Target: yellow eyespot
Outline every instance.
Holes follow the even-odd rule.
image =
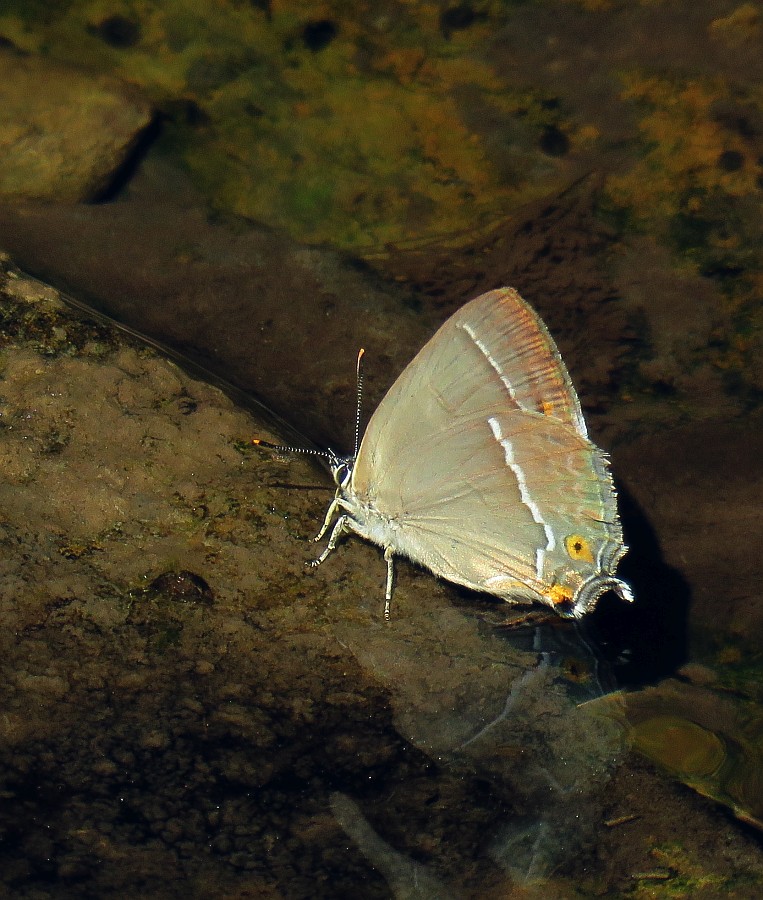
[[[585,538],[578,534],[573,534],[566,537],[564,541],[567,552],[571,559],[576,560],[581,560],[586,562],[593,563],[594,559],[591,547],[589,543]]]

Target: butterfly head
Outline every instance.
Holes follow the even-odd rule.
[[[338,488],[345,489],[349,486],[355,462],[355,456],[342,457],[330,451],[329,462],[333,478]]]

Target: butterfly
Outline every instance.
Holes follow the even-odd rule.
[[[402,555],[457,585],[498,596],[511,604],[545,604],[564,617],[580,618],[593,609],[601,595],[610,590],[629,602],[634,599],[630,586],[614,573],[626,551],[607,457],[589,438],[580,403],[559,351],[541,319],[513,288],[501,288],[472,299],[446,321],[406,367],[376,409],[354,454],[346,458],[329,451],[329,462],[337,488],[316,541],[331,529],[327,545],[312,565],[321,565],[348,531],[381,546],[387,565],[385,618],[389,618],[394,579],[394,558]]]

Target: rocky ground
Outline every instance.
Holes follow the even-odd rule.
[[[603,4],[495,5],[479,16],[467,2],[417,23],[429,36],[429,64],[387,50],[401,35],[340,15],[315,22],[310,4],[296,16],[258,4],[171,11],[118,3],[112,8],[73,3],[37,22],[36,7],[0,15],[0,250],[0,333],[0,895],[12,897],[559,897],[759,897],[763,893],[760,554],[763,437],[760,242],[761,136],[759,105],[760,17],[748,3],[720,18],[713,4],[633,7]],[[559,343],[597,442],[611,451],[630,551],[621,568],[639,598],[631,608],[605,597],[583,635],[563,626],[502,632],[503,606],[458,590],[403,562],[390,624],[382,620],[385,567],[377,549],[351,539],[318,570],[306,568],[332,487],[326,471],[302,457],[256,450],[251,436],[294,442],[302,434],[346,448],[351,440],[355,349],[367,347],[366,409],[370,410],[436,325],[464,301],[504,283],[516,286],[536,306]],[[383,119],[399,122],[404,97],[402,144],[427,146],[361,177],[337,150]],[[498,151],[512,190],[497,191],[482,142]],[[13,262],[70,289],[76,301],[21,273]],[[389,152],[392,129],[381,127],[367,160]],[[384,84],[393,102],[346,102]],[[604,700],[610,670],[631,692]],[[443,102],[458,84],[471,84],[457,107]],[[108,312],[150,340],[89,310],[88,303]],[[196,20],[215,16],[206,45]],[[280,430],[252,394],[281,414]],[[198,178],[194,186],[177,169],[178,158]],[[306,247],[285,231],[331,245]],[[581,60],[590,77],[568,79]],[[521,71],[541,80],[528,93]]]
[[[593,719],[575,705],[571,678],[558,668],[559,652],[543,657],[488,627],[494,608],[463,596],[410,566],[401,565],[393,621],[382,622],[383,563],[376,549],[351,540],[318,571],[304,568],[313,551],[309,539],[330,495],[327,476],[299,459],[261,454],[249,443],[253,434],[274,437],[217,388],[201,382],[114,326],[70,310],[52,290],[6,266],[2,289],[2,447],[0,609],[3,886],[16,897],[115,896],[354,896],[360,883],[366,896],[399,896],[418,865],[439,891],[478,896],[528,896],[535,878],[543,879],[542,895],[563,897],[683,878],[697,887],[694,896],[754,896],[763,873],[760,850],[705,801],[679,792],[626,758],[621,709],[594,706]]]

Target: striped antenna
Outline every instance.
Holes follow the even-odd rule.
[[[332,467],[341,462],[353,463],[357,456],[360,442],[360,427],[363,389],[363,375],[361,362],[365,352],[364,348],[360,348],[357,358],[356,367],[356,407],[354,449],[353,456],[345,460],[330,448],[326,450],[321,450],[288,445],[275,444],[258,438],[253,438],[250,443],[275,452],[294,454],[304,454],[319,458],[327,459]]]
[[[330,450],[324,451],[287,445],[276,444],[257,438],[253,438],[250,443],[275,452],[302,454],[306,454],[331,460],[336,459],[336,454]]]
[[[363,375],[361,362],[365,352],[364,348],[359,349],[356,365],[356,409],[354,446],[353,459],[357,458],[360,440],[360,426],[362,402],[363,382]]]

